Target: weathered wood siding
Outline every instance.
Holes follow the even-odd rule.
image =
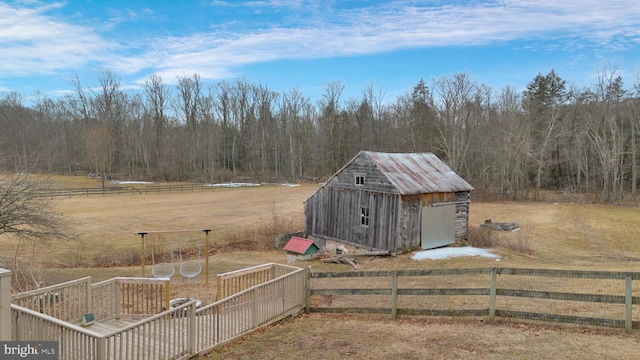
[[[456,202],[456,225],[455,223],[456,239],[459,240],[466,240],[468,236],[469,209],[470,203],[470,192],[467,191],[463,192],[456,192],[454,198],[454,202]]]
[[[398,219],[396,215],[400,199],[399,195],[388,194],[351,189],[342,189],[326,185],[305,202],[305,233],[315,239],[330,239],[337,240],[363,248],[374,250],[388,250],[394,252],[396,248],[397,229]],[[369,226],[361,225],[360,211],[361,207],[367,207],[369,211]]]
[[[414,195],[410,196],[403,196],[400,208],[399,220],[400,226],[396,254],[407,252],[420,247],[421,243],[421,214],[422,202],[421,195]]]
[[[399,194],[398,190],[375,166],[368,158],[364,157],[357,158],[341,171],[328,181],[326,186],[335,187],[343,189],[364,190],[372,192],[376,192],[394,194]],[[365,177],[365,181],[364,185],[355,185],[355,175],[361,175]]]

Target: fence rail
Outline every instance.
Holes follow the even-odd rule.
[[[80,196],[84,197],[97,196],[126,195],[140,195],[149,194],[172,193],[204,192],[211,191],[218,191],[231,189],[239,187],[254,186],[253,184],[249,185],[237,184],[239,185],[195,184],[177,184],[155,185],[140,184],[135,186],[131,185],[119,185],[115,184],[111,186],[88,188],[70,188],[48,189],[42,191],[39,196],[52,198],[57,197],[73,197]]]
[[[493,320],[498,317],[613,327],[624,327],[628,333],[633,328],[640,328],[640,295],[640,284],[634,283],[640,280],[640,272],[605,272],[507,268],[488,268],[484,269],[443,269],[421,270],[371,271],[309,273],[307,279],[307,297],[305,307],[307,312],[340,313],[390,314],[394,320],[399,315],[453,316],[486,316]],[[380,306],[386,302],[387,306]]]

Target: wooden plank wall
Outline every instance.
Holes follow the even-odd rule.
[[[470,197],[470,192],[457,192],[454,196],[454,202],[457,202],[456,209],[456,225],[455,223],[456,239],[459,240],[466,240],[468,236],[469,215]]]
[[[369,192],[364,190],[344,189],[329,186],[325,186],[305,202],[305,233],[315,238],[338,239],[353,245],[372,250],[386,250],[395,251],[396,247],[398,216],[398,210],[400,199],[399,195]],[[361,226],[360,207],[369,207],[369,226]]]
[[[339,188],[357,190],[355,189],[365,190],[382,193],[398,194],[398,190],[375,166],[368,158],[362,156],[356,159],[329,181],[326,185]],[[365,186],[355,185],[355,174],[365,176]]]

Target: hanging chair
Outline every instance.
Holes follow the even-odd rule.
[[[156,278],[170,278],[174,275],[175,271],[173,264],[173,249],[171,252],[171,263],[165,263],[167,262],[155,264],[154,246],[152,242],[152,264],[153,262],[152,271],[152,275]]]
[[[188,260],[183,262],[182,255],[182,249],[180,252],[180,259],[181,263],[180,268],[180,272],[184,278],[193,278],[199,275],[201,271],[201,266],[199,262],[195,260]],[[198,257],[200,257],[200,250],[198,247]]]

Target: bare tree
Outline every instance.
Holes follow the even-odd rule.
[[[199,153],[201,145],[200,137],[198,137],[201,113],[203,85],[198,74],[188,77],[185,75],[178,77],[178,82],[176,86],[177,95],[174,99],[174,110],[177,115],[179,120],[183,122],[186,134],[184,146],[185,148],[184,158],[182,160],[186,162],[185,167],[190,170],[188,175],[193,176],[197,174],[200,158]]]
[[[535,197],[536,201],[540,199],[540,191],[542,186],[543,174],[549,166],[549,157],[553,149],[553,145],[559,143],[562,136],[563,119],[560,109],[567,99],[566,86],[566,82],[557,75],[554,69],[546,75],[539,74],[527,85],[527,89],[524,93],[524,101],[532,122],[532,126],[536,139],[536,150],[530,155],[536,162],[535,178],[536,176]]]
[[[167,128],[167,113],[169,105],[171,101],[171,92],[167,85],[163,83],[162,79],[159,75],[153,74],[145,81],[144,89],[146,96],[146,100],[147,112],[152,119],[153,142],[154,155],[152,158],[152,166],[157,169],[162,167],[166,163],[167,153],[165,139]],[[169,172],[163,169],[161,174],[166,177]]]
[[[0,177],[0,235],[6,234],[18,238],[18,245],[15,250],[13,262],[10,266],[15,275],[14,279],[16,288],[26,291],[24,281],[19,281],[26,278],[18,265],[18,257],[21,246],[25,243],[45,243],[52,240],[69,240],[73,238],[73,234],[65,217],[55,211],[51,203],[45,195],[48,184],[45,177],[23,174],[21,175]]]
[[[601,200],[605,202],[622,198],[622,164],[624,148],[625,135],[620,112],[620,105],[626,93],[623,89],[622,79],[615,68],[606,68],[597,75],[598,82],[596,86],[596,100],[593,105],[593,110],[588,113],[589,123],[588,133],[592,148],[599,161],[599,168],[601,172],[601,181],[602,185]]]

